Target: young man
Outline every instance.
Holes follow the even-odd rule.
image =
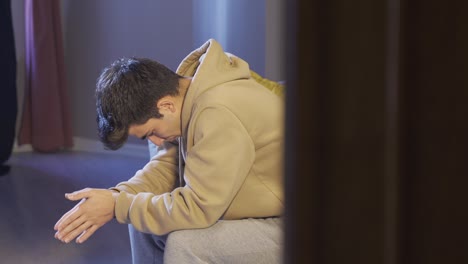
[[[183,59],[176,73],[156,62],[148,59],[125,58],[118,60],[103,71],[97,82],[97,119],[100,138],[107,148],[116,149],[122,146],[130,135],[149,140],[159,147],[157,153],[145,167],[128,180],[109,190],[89,188],[65,195],[69,200],[82,200],[56,223],[56,238],[67,243],[74,239],[79,243],[84,242],[100,227],[115,217],[118,222],[129,224],[133,263],[159,263],[189,263],[207,262],[214,263],[281,263],[282,224],[279,218],[284,210],[282,155],[283,151],[283,103],[281,98],[264,87],[252,77],[248,64],[240,58],[225,52],[216,40],[210,40]]]

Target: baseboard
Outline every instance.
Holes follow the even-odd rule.
[[[113,155],[122,155],[135,157],[148,158],[149,160],[149,150],[147,145],[140,145],[136,144],[128,143],[118,150],[114,151],[110,150],[106,150],[103,145],[100,141],[79,137],[73,137],[74,145],[72,150],[76,151],[80,151],[96,153],[103,153]],[[14,153],[23,152],[30,152],[34,149],[28,144],[18,146],[16,142],[15,142],[13,150]]]

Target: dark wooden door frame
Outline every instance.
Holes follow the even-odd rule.
[[[286,36],[287,46],[286,139],[285,158],[286,190],[286,208],[285,263],[374,263],[395,264],[468,263],[467,217],[465,190],[468,183],[468,169],[466,160],[468,156],[468,21],[468,1],[444,2],[432,0],[423,1],[327,0],[293,0],[286,3],[287,16]]]

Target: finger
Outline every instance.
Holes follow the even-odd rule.
[[[84,243],[89,237],[95,233],[95,232],[99,227],[96,225],[92,225],[91,227],[87,229],[76,239],[76,243]]]
[[[81,217],[77,219],[69,224],[64,226],[55,233],[55,238],[63,241],[64,239],[67,235],[78,227],[82,225],[86,220],[87,219]]]
[[[68,234],[61,239],[62,242],[67,243],[68,243],[73,240],[84,232],[92,226],[92,224],[91,223],[86,221],[87,222],[84,222],[76,228],[68,233]]]
[[[63,241],[66,240],[67,236],[68,236],[76,230],[80,231],[77,235],[86,229],[87,227],[82,228],[82,225],[87,222],[87,220],[85,216],[80,216],[80,217],[70,223],[57,231],[55,235],[56,238]],[[80,229],[81,227],[81,231]]]
[[[59,227],[62,226],[65,224],[67,224],[72,221],[81,216],[82,212],[81,207],[83,206],[82,204],[87,200],[83,199],[82,201],[77,204],[70,210],[61,217],[57,222],[54,228],[55,229],[57,230],[61,228]]]
[[[58,231],[60,230],[70,222],[74,220],[80,216],[81,214],[79,211],[79,205],[82,203],[80,203],[78,204],[62,216],[56,223],[54,227],[54,230]]]
[[[84,189],[70,193],[66,193],[65,196],[68,199],[73,201],[80,200],[84,198],[88,198],[90,195],[92,191],[92,189],[88,188],[86,188]]]

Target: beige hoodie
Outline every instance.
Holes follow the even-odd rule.
[[[211,39],[184,59],[177,70],[180,75],[193,77],[184,101],[182,112],[182,136],[179,141],[179,146],[168,142],[158,149],[158,153],[147,165],[128,181],[119,184],[114,188],[120,191],[115,207],[116,217],[120,223],[131,223],[139,231],[160,235],[177,230],[209,227],[220,219],[239,219],[253,217],[263,217],[278,216],[282,214],[284,201],[283,188],[283,100],[258,83],[252,78],[248,64],[238,57],[224,52],[218,42]],[[185,167],[178,167],[178,152]]]

